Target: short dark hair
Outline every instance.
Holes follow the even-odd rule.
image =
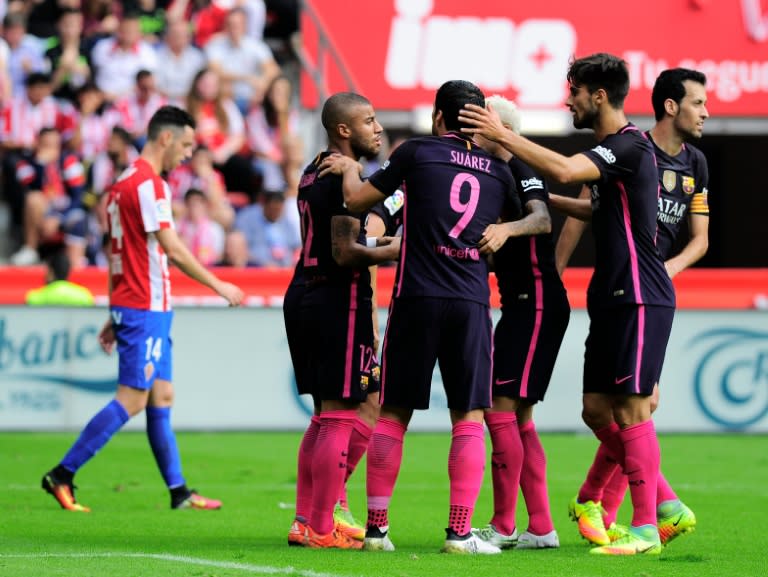
[[[47,126],[40,129],[37,134],[37,138],[38,140],[44,136],[50,133],[55,133],[60,135],[60,131],[56,128],[52,126]]]
[[[124,128],[120,126],[114,126],[111,131],[111,135],[118,137],[126,146],[133,146],[133,138],[129,132]]]
[[[349,122],[350,113],[350,109],[355,106],[364,105],[371,105],[370,101],[365,97],[356,93],[348,92],[342,92],[331,95],[324,103],[321,115],[322,125],[329,134],[339,124]]]
[[[73,7],[66,7],[62,8],[56,8],[60,11],[57,20],[57,21],[61,21],[65,17],[71,15],[80,15],[82,14],[81,10]]]
[[[90,92],[101,92],[101,90],[91,79],[80,86],[76,91],[76,96],[79,96],[85,93]]]
[[[152,141],[156,140],[162,130],[170,128],[176,130],[180,130],[187,126],[191,127],[192,129],[196,129],[196,123],[193,117],[186,111],[178,107],[170,105],[165,105],[158,109],[150,119],[147,131],[148,136],[148,140]]]
[[[66,280],[69,276],[71,265],[70,259],[63,250],[56,250],[49,255],[46,259],[46,263],[53,275],[54,280]]]
[[[684,68],[666,69],[660,73],[655,82],[652,93],[652,103],[656,121],[660,121],[665,116],[665,109],[664,104],[667,99],[671,99],[678,104],[682,101],[686,93],[684,82],[689,80],[706,86],[706,75],[700,71]]]
[[[27,19],[26,15],[22,12],[14,11],[16,12],[10,12],[5,15],[3,19],[3,27],[7,29],[7,28],[18,27],[27,27]]]
[[[207,195],[201,190],[197,188],[189,188],[186,192],[184,196],[184,200],[186,201],[196,196],[202,198],[203,200],[207,200]]]
[[[24,83],[26,87],[36,86],[42,84],[48,84],[51,82],[51,78],[49,74],[42,72],[30,72],[25,78]]]
[[[137,84],[144,78],[153,76],[153,73],[149,70],[145,69],[141,69],[136,73],[135,80]]]
[[[459,111],[463,109],[465,104],[474,104],[481,107],[485,107],[485,96],[479,87],[470,82],[462,80],[450,80],[441,85],[436,93],[434,105],[435,109],[442,111],[444,122],[447,130],[454,131],[459,131],[464,123],[459,121]]]
[[[609,102],[614,108],[619,109],[623,108],[624,101],[629,91],[629,74],[626,62],[619,57],[606,53],[596,53],[589,56],[574,60],[570,65],[567,75],[567,79],[570,84],[576,86],[586,86],[590,94],[601,88],[606,92]]]

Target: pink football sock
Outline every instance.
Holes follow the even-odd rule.
[[[459,535],[467,535],[471,529],[471,518],[482,483],[486,457],[484,432],[482,422],[461,421],[454,424],[452,431],[452,439],[449,455],[448,468],[450,484],[450,503],[449,528]]]
[[[551,515],[548,494],[546,472],[546,456],[538,435],[533,421],[530,421],[519,427],[520,438],[523,446],[523,461],[520,479],[520,484],[529,516],[528,531],[536,535],[545,535],[554,530]]]
[[[657,506],[662,503],[667,501],[678,500],[679,498],[669,483],[660,471],[659,471],[657,479]]]
[[[312,501],[312,461],[314,448],[320,428],[320,418],[317,416],[313,416],[306,430],[299,448],[298,455],[298,466],[296,490],[297,491],[296,502],[296,517],[307,523],[311,513]]]
[[[404,436],[406,432],[406,426],[395,420],[381,417],[371,435],[368,452],[366,486],[367,491],[368,519],[367,526],[385,527],[389,524],[387,511],[402,460]]]
[[[578,501],[582,503],[588,501],[601,502],[604,488],[616,470],[619,469],[624,460],[624,450],[619,433],[619,426],[613,421],[611,424],[594,432],[596,436],[601,442],[586,478],[578,494]]]
[[[354,410],[323,411],[320,416],[321,425],[315,445],[312,466],[313,494],[312,503],[312,512],[309,522],[313,530],[322,535],[331,533],[334,528],[333,511],[344,481],[350,437],[356,415]]]
[[[484,417],[489,430],[492,444],[492,473],[494,508],[494,514],[491,521],[497,531],[505,535],[511,535],[516,527],[515,519],[517,500],[521,479],[524,452],[515,412],[487,412]]]
[[[616,521],[618,510],[624,499],[628,485],[628,478],[620,468],[617,468],[604,489],[601,503],[604,509],[603,516],[604,523],[606,528]]]
[[[627,427],[620,432],[625,451],[625,471],[627,475],[632,499],[633,511],[632,525],[636,527],[647,525],[656,525],[656,510],[657,480],[659,472],[660,452],[653,421],[649,420],[638,424]]]
[[[356,417],[350,437],[345,479],[338,500],[342,508],[348,509],[346,486],[348,480],[356,468],[357,465],[367,450],[372,430],[370,426],[358,416]]]

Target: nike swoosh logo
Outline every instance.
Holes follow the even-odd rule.
[[[683,514],[681,513],[678,518],[674,523],[673,521],[673,526],[678,526],[678,525],[681,521],[683,517]]]
[[[617,385],[622,383],[632,378],[633,376],[633,374],[631,374],[627,376],[622,378],[616,378],[615,380],[615,384]]]
[[[502,385],[511,383],[517,380],[518,379],[507,379],[509,380],[496,379],[495,384],[498,385]]]

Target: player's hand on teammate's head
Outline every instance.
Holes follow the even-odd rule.
[[[223,282],[217,291],[224,299],[228,301],[229,305],[233,307],[238,306],[244,301],[244,292],[237,286],[227,282]]]
[[[362,164],[347,156],[336,153],[334,153],[323,159],[319,166],[319,178],[329,174],[343,175],[348,170],[355,170],[360,174],[363,170]]]
[[[463,109],[459,109],[459,121],[470,126],[461,127],[461,132],[474,135],[478,134],[492,141],[497,141],[501,139],[506,132],[511,132],[503,124],[498,114],[493,109],[490,104],[487,109],[473,104],[465,104]]]

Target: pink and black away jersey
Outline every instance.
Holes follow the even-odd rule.
[[[540,310],[550,293],[564,294],[565,290],[555,265],[554,243],[551,233],[510,238],[493,256],[502,308],[506,305],[521,300],[536,300],[530,305]],[[515,180],[522,207],[533,199],[548,204],[548,194],[544,179],[530,167],[514,156],[508,163]]]
[[[143,158],[139,158],[119,176],[109,192],[108,211],[108,227],[111,240],[110,270],[112,285],[111,306],[119,306],[152,311],[167,311],[171,309],[170,281],[166,256],[154,233],[161,229],[174,227],[171,209],[171,195],[168,185]]]
[[[298,204],[301,220],[302,244],[301,255],[304,279],[309,287],[321,285],[333,285],[337,287],[352,287],[353,302],[371,298],[370,274],[367,266],[356,268],[340,266],[332,256],[331,220],[335,216],[347,216],[360,220],[360,230],[357,241],[362,245],[366,245],[364,221],[364,215],[350,213],[345,207],[342,188],[342,177],[334,174],[318,177],[318,165],[331,153],[326,151],[317,156],[305,170],[300,180],[298,196]]]
[[[592,208],[592,228],[595,241],[595,270],[588,289],[588,307],[608,307],[625,304],[642,304],[675,307],[674,290],[656,245],[659,178],[652,143],[634,126],[629,124],[615,134],[609,135],[594,148],[583,153],[595,163],[601,174],[600,179],[590,183]]]
[[[677,238],[684,220],[690,214],[709,215],[708,196],[708,167],[706,159],[701,151],[689,144],[683,144],[683,150],[676,156],[670,156],[653,142],[649,132],[644,133],[654,145],[654,150],[657,159],[660,190],[657,215],[658,231],[657,246],[664,261],[673,256]]]
[[[486,227],[497,220],[506,202],[519,203],[511,173],[505,162],[488,154],[469,139],[457,133],[448,133],[440,137],[431,136],[412,138],[398,147],[381,169],[370,177],[371,184],[388,197],[399,188],[404,191],[403,220],[403,234],[394,290],[394,298],[427,297],[462,299],[489,304],[488,266],[480,254],[477,245]]]

